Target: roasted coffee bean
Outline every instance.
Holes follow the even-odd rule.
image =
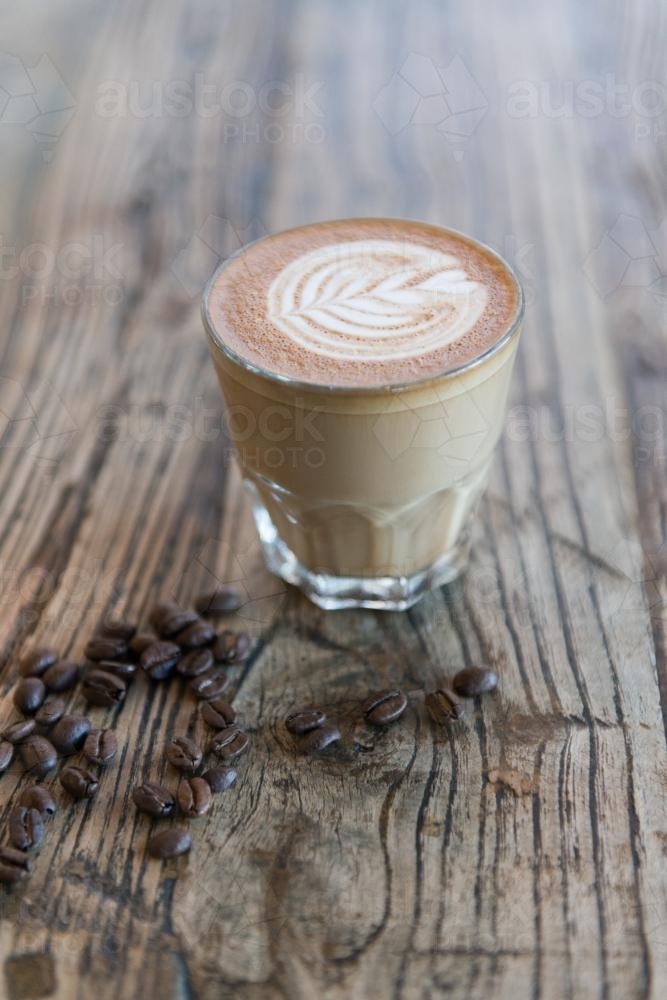
[[[37,677],[26,677],[17,683],[14,689],[13,696],[13,700],[14,704],[19,711],[26,715],[33,715],[43,703],[46,696],[46,688],[43,681]]]
[[[178,634],[198,620],[198,614],[190,609],[184,609],[174,601],[160,602],[154,609],[150,617],[151,623],[162,638],[170,638]]]
[[[213,655],[210,649],[198,649],[186,654],[179,662],[177,668],[178,672],[183,676],[187,678],[192,678],[201,675],[213,667],[214,661]]]
[[[57,766],[57,755],[56,750],[52,743],[43,736],[32,734],[19,745],[19,754],[26,772],[37,778],[43,777]]]
[[[198,768],[202,761],[203,755],[202,751],[194,741],[184,736],[178,736],[171,739],[165,746],[165,754],[170,764],[178,770],[192,772]]]
[[[289,715],[285,721],[285,725],[288,731],[295,735],[302,735],[314,729],[321,727],[326,721],[326,714],[321,710],[317,708],[306,708]]]
[[[82,686],[82,694],[89,703],[101,707],[114,707],[122,703],[127,693],[127,685],[122,679],[110,673],[98,669],[90,671],[85,677]]]
[[[14,723],[7,727],[2,734],[2,738],[12,744],[17,745],[21,743],[36,731],[36,723],[34,719],[28,719],[26,720]]]
[[[362,709],[367,720],[374,725],[383,726],[391,724],[402,716],[407,706],[407,699],[404,693],[399,689],[389,689],[381,691],[374,692],[363,702]]]
[[[44,682],[49,691],[59,693],[70,689],[76,684],[79,674],[79,665],[73,662],[61,660],[49,668],[43,676]]]
[[[11,884],[18,881],[31,871],[32,863],[30,859],[26,853],[10,846],[2,846],[0,849],[0,883]]]
[[[144,650],[140,657],[140,665],[153,680],[163,680],[171,675],[182,654],[180,647],[173,643],[158,640]]]
[[[214,590],[202,594],[195,600],[195,608],[200,614],[213,616],[233,612],[239,609],[243,602],[241,593],[235,588],[230,586],[220,585]]]
[[[71,765],[66,767],[60,772],[59,780],[63,788],[75,798],[79,799],[88,798],[92,798],[97,792],[99,785],[97,778],[92,774],[83,768],[78,766]]]
[[[65,712],[67,705],[65,699],[59,697],[50,698],[43,704],[35,715],[35,720],[38,725],[47,728],[53,725],[61,719]]]
[[[208,725],[217,730],[220,730],[233,723],[236,717],[236,713],[232,707],[225,699],[219,697],[206,702],[202,707],[201,714],[203,719]]]
[[[301,752],[307,754],[313,754],[324,750],[325,748],[341,739],[341,734],[337,726],[332,723],[325,723],[324,725],[312,730],[298,738],[298,747]]]
[[[128,647],[131,652],[135,657],[139,657],[144,650],[157,641],[157,636],[146,632],[142,632],[134,636],[129,642]]]
[[[224,664],[241,663],[246,660],[251,648],[251,641],[249,635],[245,632],[234,632],[230,630],[224,630],[215,641],[213,649],[214,655],[216,660]]]
[[[237,773],[235,769],[231,767],[215,767],[207,769],[202,775],[202,778],[209,784],[211,791],[215,794],[225,791],[228,788],[236,781]]]
[[[50,791],[42,785],[32,785],[24,790],[20,796],[19,803],[28,809],[37,809],[42,817],[54,815],[57,810],[57,805]]]
[[[464,707],[462,702],[453,691],[448,688],[443,688],[433,692],[427,693],[425,697],[425,706],[432,720],[437,724],[442,724],[460,719],[464,713]]]
[[[106,635],[99,635],[92,638],[87,644],[85,648],[85,654],[90,660],[97,661],[108,659],[114,660],[121,659],[126,655],[128,647],[126,640],[121,637],[117,637]]]
[[[451,685],[459,696],[470,698],[492,691],[496,688],[498,679],[495,671],[487,667],[472,667],[464,668],[456,674]]]
[[[177,793],[177,802],[182,813],[192,819],[203,816],[210,810],[212,802],[212,791],[208,783],[203,778],[195,777],[189,779],[185,778],[180,781]]]
[[[12,743],[4,739],[0,739],[0,773],[6,771],[10,765],[12,761],[14,753],[14,747]]]
[[[20,674],[25,677],[30,676],[40,676],[51,666],[58,661],[58,654],[56,650],[49,647],[43,647],[35,650],[25,656],[22,660],[20,666]]]
[[[43,822],[41,813],[36,808],[28,808],[23,805],[18,805],[11,810],[8,820],[9,839],[14,847],[22,851],[30,850],[40,845],[43,835]]]
[[[128,661],[103,660],[98,662],[98,669],[114,675],[127,683],[133,679],[137,671],[137,667],[135,663]]]
[[[134,788],[132,794],[133,801],[138,810],[154,818],[167,817],[172,815],[175,810],[175,797],[168,789],[163,786],[153,783],[147,782]]]
[[[190,650],[197,649],[210,643],[216,638],[215,630],[207,623],[199,619],[178,634],[174,639],[183,650]]]
[[[234,759],[247,750],[249,743],[249,737],[245,732],[234,725],[230,725],[214,736],[208,746],[208,752],[213,754],[217,757],[226,760]]]
[[[193,678],[190,682],[190,688],[198,698],[209,701],[218,698],[224,694],[230,686],[231,682],[230,678],[220,670],[212,669],[203,674]]]
[[[164,830],[154,835],[148,842],[148,853],[153,857],[162,860],[170,859],[186,853],[191,849],[191,839],[188,833],[183,829],[171,828],[173,829]]]
[[[107,764],[115,757],[118,749],[117,740],[113,731],[109,729],[92,729],[87,736],[84,743],[83,750],[84,755],[91,764],[102,766]]]
[[[88,718],[77,714],[70,714],[62,717],[50,732],[50,739],[60,754],[67,756],[73,754],[81,748],[91,728],[91,723]]]
[[[128,643],[132,640],[137,631],[137,625],[133,622],[122,619],[108,618],[103,623],[99,631],[101,635],[121,639]]]

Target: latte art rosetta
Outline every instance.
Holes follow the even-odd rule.
[[[303,254],[286,266],[273,281],[268,291],[267,313],[271,321],[280,331],[303,349],[338,360],[369,361],[393,360],[420,355],[453,342],[471,330],[484,311],[487,301],[487,290],[483,284],[469,278],[456,256],[413,243],[374,239],[332,244]]]

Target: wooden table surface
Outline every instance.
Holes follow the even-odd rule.
[[[253,741],[236,783],[193,828],[191,855],[164,866],[145,857],[151,822],[135,814],[129,791],[141,778],[174,781],[160,754],[168,733],[205,734],[193,700],[179,685],[135,684],[119,712],[93,709],[94,722],[114,726],[123,749],[92,804],[60,805],[27,883],[0,891],[1,996],[20,998],[314,997],[613,998],[664,997],[667,987],[666,555],[665,284],[667,269],[665,13],[658,3],[381,2],[258,0],[23,3],[5,7],[1,68],[0,599],[0,725],[12,717],[11,691],[21,651],[46,642],[77,659],[97,623],[111,611],[144,621],[156,596],[173,593],[187,603],[211,580],[238,581],[247,601],[231,623],[249,630],[257,644],[246,668],[234,668],[235,706]],[[217,261],[251,238],[301,222],[354,214],[414,216],[463,229],[495,246],[515,264],[526,286],[528,309],[506,430],[476,527],[470,568],[463,586],[431,595],[407,614],[323,613],[266,573],[221,424],[222,407],[199,321],[199,291]],[[454,728],[436,730],[425,715],[421,693],[466,663],[497,663],[501,687]],[[317,760],[297,757],[281,723],[290,708],[318,702],[343,720],[344,747]],[[409,712],[391,731],[370,731],[354,708],[368,688],[396,684],[409,692]],[[14,764],[0,780],[2,821],[27,780]]]

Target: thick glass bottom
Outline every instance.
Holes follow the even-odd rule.
[[[300,588],[313,603],[326,610],[357,608],[392,611],[404,611],[411,607],[430,591],[456,579],[464,569],[468,554],[467,531],[457,541],[456,545],[441,554],[429,565],[407,576],[348,576],[311,571],[303,564],[280,536],[266,508],[258,498],[255,489],[249,489],[252,500],[253,512],[267,568],[287,582]]]

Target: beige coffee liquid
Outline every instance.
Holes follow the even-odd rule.
[[[212,281],[205,302],[205,316],[225,402],[230,435],[262,518],[266,512],[282,541],[308,573],[360,578],[407,578],[441,565],[440,582],[457,574],[465,557],[471,513],[484,487],[491,454],[499,437],[516,346],[521,292],[511,272],[497,255],[462,235],[421,223],[370,219],[322,223],[285,232],[253,244],[226,264]]]

